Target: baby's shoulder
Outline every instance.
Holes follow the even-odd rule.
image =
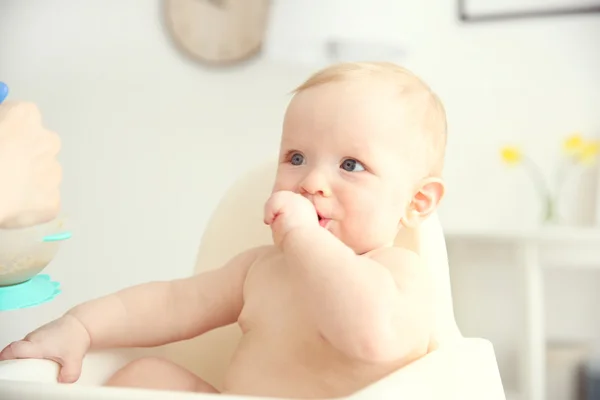
[[[275,245],[263,245],[254,248],[250,251],[254,252],[255,256],[255,263],[262,262],[266,261],[264,260],[268,258],[269,258],[281,252],[279,250]]]
[[[421,280],[427,278],[429,275],[421,257],[414,251],[405,248],[395,247],[387,247],[375,250],[364,255],[389,270],[396,280],[400,279],[404,281],[409,278]]]
[[[246,251],[253,253],[252,262],[248,269],[251,271],[263,265],[272,263],[273,257],[280,253],[277,247],[273,245],[263,245],[251,249]]]
[[[244,256],[245,255],[249,257],[254,261],[256,261],[265,256],[273,252],[276,246],[270,245],[262,245],[246,249],[238,253],[237,253],[236,257]]]
[[[419,266],[422,262],[421,257],[415,252],[405,248],[394,246],[390,246],[374,250],[364,255],[364,256],[376,261],[385,265],[399,265],[397,264]]]

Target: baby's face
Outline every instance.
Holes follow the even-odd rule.
[[[321,219],[321,225],[330,231],[358,254],[362,254],[380,247],[392,244],[413,194],[416,175],[413,161],[416,155],[410,140],[412,125],[405,111],[399,94],[383,84],[360,82],[335,82],[312,88],[297,94],[288,107],[284,122],[279,163],[274,191],[287,190],[301,194],[312,201]]]

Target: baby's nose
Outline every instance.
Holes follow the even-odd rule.
[[[326,197],[331,196],[331,190],[328,181],[323,173],[317,171],[313,171],[307,174],[307,175],[301,183],[301,191],[308,194],[313,195],[320,195]]]

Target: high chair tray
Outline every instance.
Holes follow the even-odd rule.
[[[506,400],[497,366],[492,344],[486,340],[469,338],[435,351],[359,392],[346,398],[353,400],[383,400],[388,399],[399,400]],[[82,375],[77,384],[56,384],[58,365],[48,360],[16,360],[0,363],[0,399],[5,400],[72,400],[76,399],[95,400],[183,400],[219,398],[223,400],[250,399],[277,400],[272,398],[157,391],[134,389],[108,388],[100,386],[108,377],[128,361],[140,355],[132,352],[126,353],[122,351],[104,351],[88,355],[84,362]]]

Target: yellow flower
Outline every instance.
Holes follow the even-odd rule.
[[[590,165],[594,164],[599,151],[600,150],[598,142],[586,142],[583,146],[577,156],[578,160],[583,164]]]
[[[582,135],[578,133],[573,133],[564,140],[563,147],[567,154],[571,155],[575,154],[580,153],[585,145]]]
[[[512,165],[517,164],[521,161],[522,157],[521,151],[516,147],[512,146],[508,146],[501,149],[501,157],[503,161],[507,164]]]

